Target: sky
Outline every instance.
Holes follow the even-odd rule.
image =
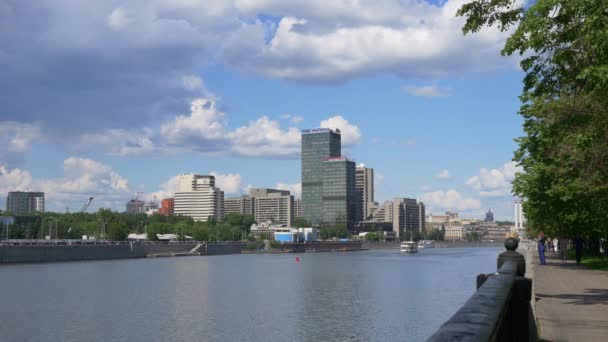
[[[147,200],[169,197],[174,189],[174,176],[183,173],[213,174],[226,196],[237,196],[251,187],[289,188],[297,198],[300,194],[300,129],[323,127],[341,129],[344,155],[375,170],[376,202],[407,196],[425,202],[428,212],[456,211],[467,217],[482,218],[490,208],[498,219],[513,219],[511,180],[520,169],[512,161],[516,138],[522,135],[522,118],[517,115],[523,75],[517,57],[502,57],[500,51],[509,33],[489,28],[469,36],[462,36],[463,19],[454,16],[464,0],[431,1],[415,0],[123,0],[42,0],[38,1],[0,0],[0,193],[18,190],[45,191],[47,210],[76,211],[93,195],[92,208],[124,209],[125,203],[140,191]],[[1,195],[0,206],[5,207],[5,195]]]

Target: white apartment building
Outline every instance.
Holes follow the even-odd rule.
[[[214,217],[219,220],[223,218],[223,192],[215,186],[215,177],[211,175],[200,175],[193,173],[177,175],[175,198],[174,196],[174,215],[180,215],[189,216],[198,221],[207,221],[209,217]]]
[[[253,200],[254,206],[254,217],[257,223],[270,220],[276,224],[283,225],[291,227],[294,217],[294,200],[289,191],[272,189],[258,188],[249,189],[249,194]]]

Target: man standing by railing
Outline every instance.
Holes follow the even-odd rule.
[[[545,238],[544,233],[542,230],[539,235],[538,242],[538,250],[540,262],[541,265],[545,265],[546,264],[545,259]]]

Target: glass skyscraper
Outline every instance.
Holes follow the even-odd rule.
[[[301,156],[302,180],[302,217],[314,226],[320,226],[322,222],[323,194],[323,162],[328,159],[341,156],[341,136],[339,130],[331,130],[325,128],[302,130]]]
[[[345,158],[337,157],[324,160],[322,167],[322,225],[329,225],[344,224],[350,231],[353,227],[357,213],[357,198],[355,182],[356,167],[354,162]]]

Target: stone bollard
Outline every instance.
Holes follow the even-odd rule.
[[[506,239],[504,244],[507,251],[500,254],[497,260],[497,270],[500,270],[505,261],[509,260],[515,262],[517,266],[517,276],[524,276],[526,269],[525,263],[525,259],[523,255],[515,251],[518,246],[518,239],[511,237]]]

